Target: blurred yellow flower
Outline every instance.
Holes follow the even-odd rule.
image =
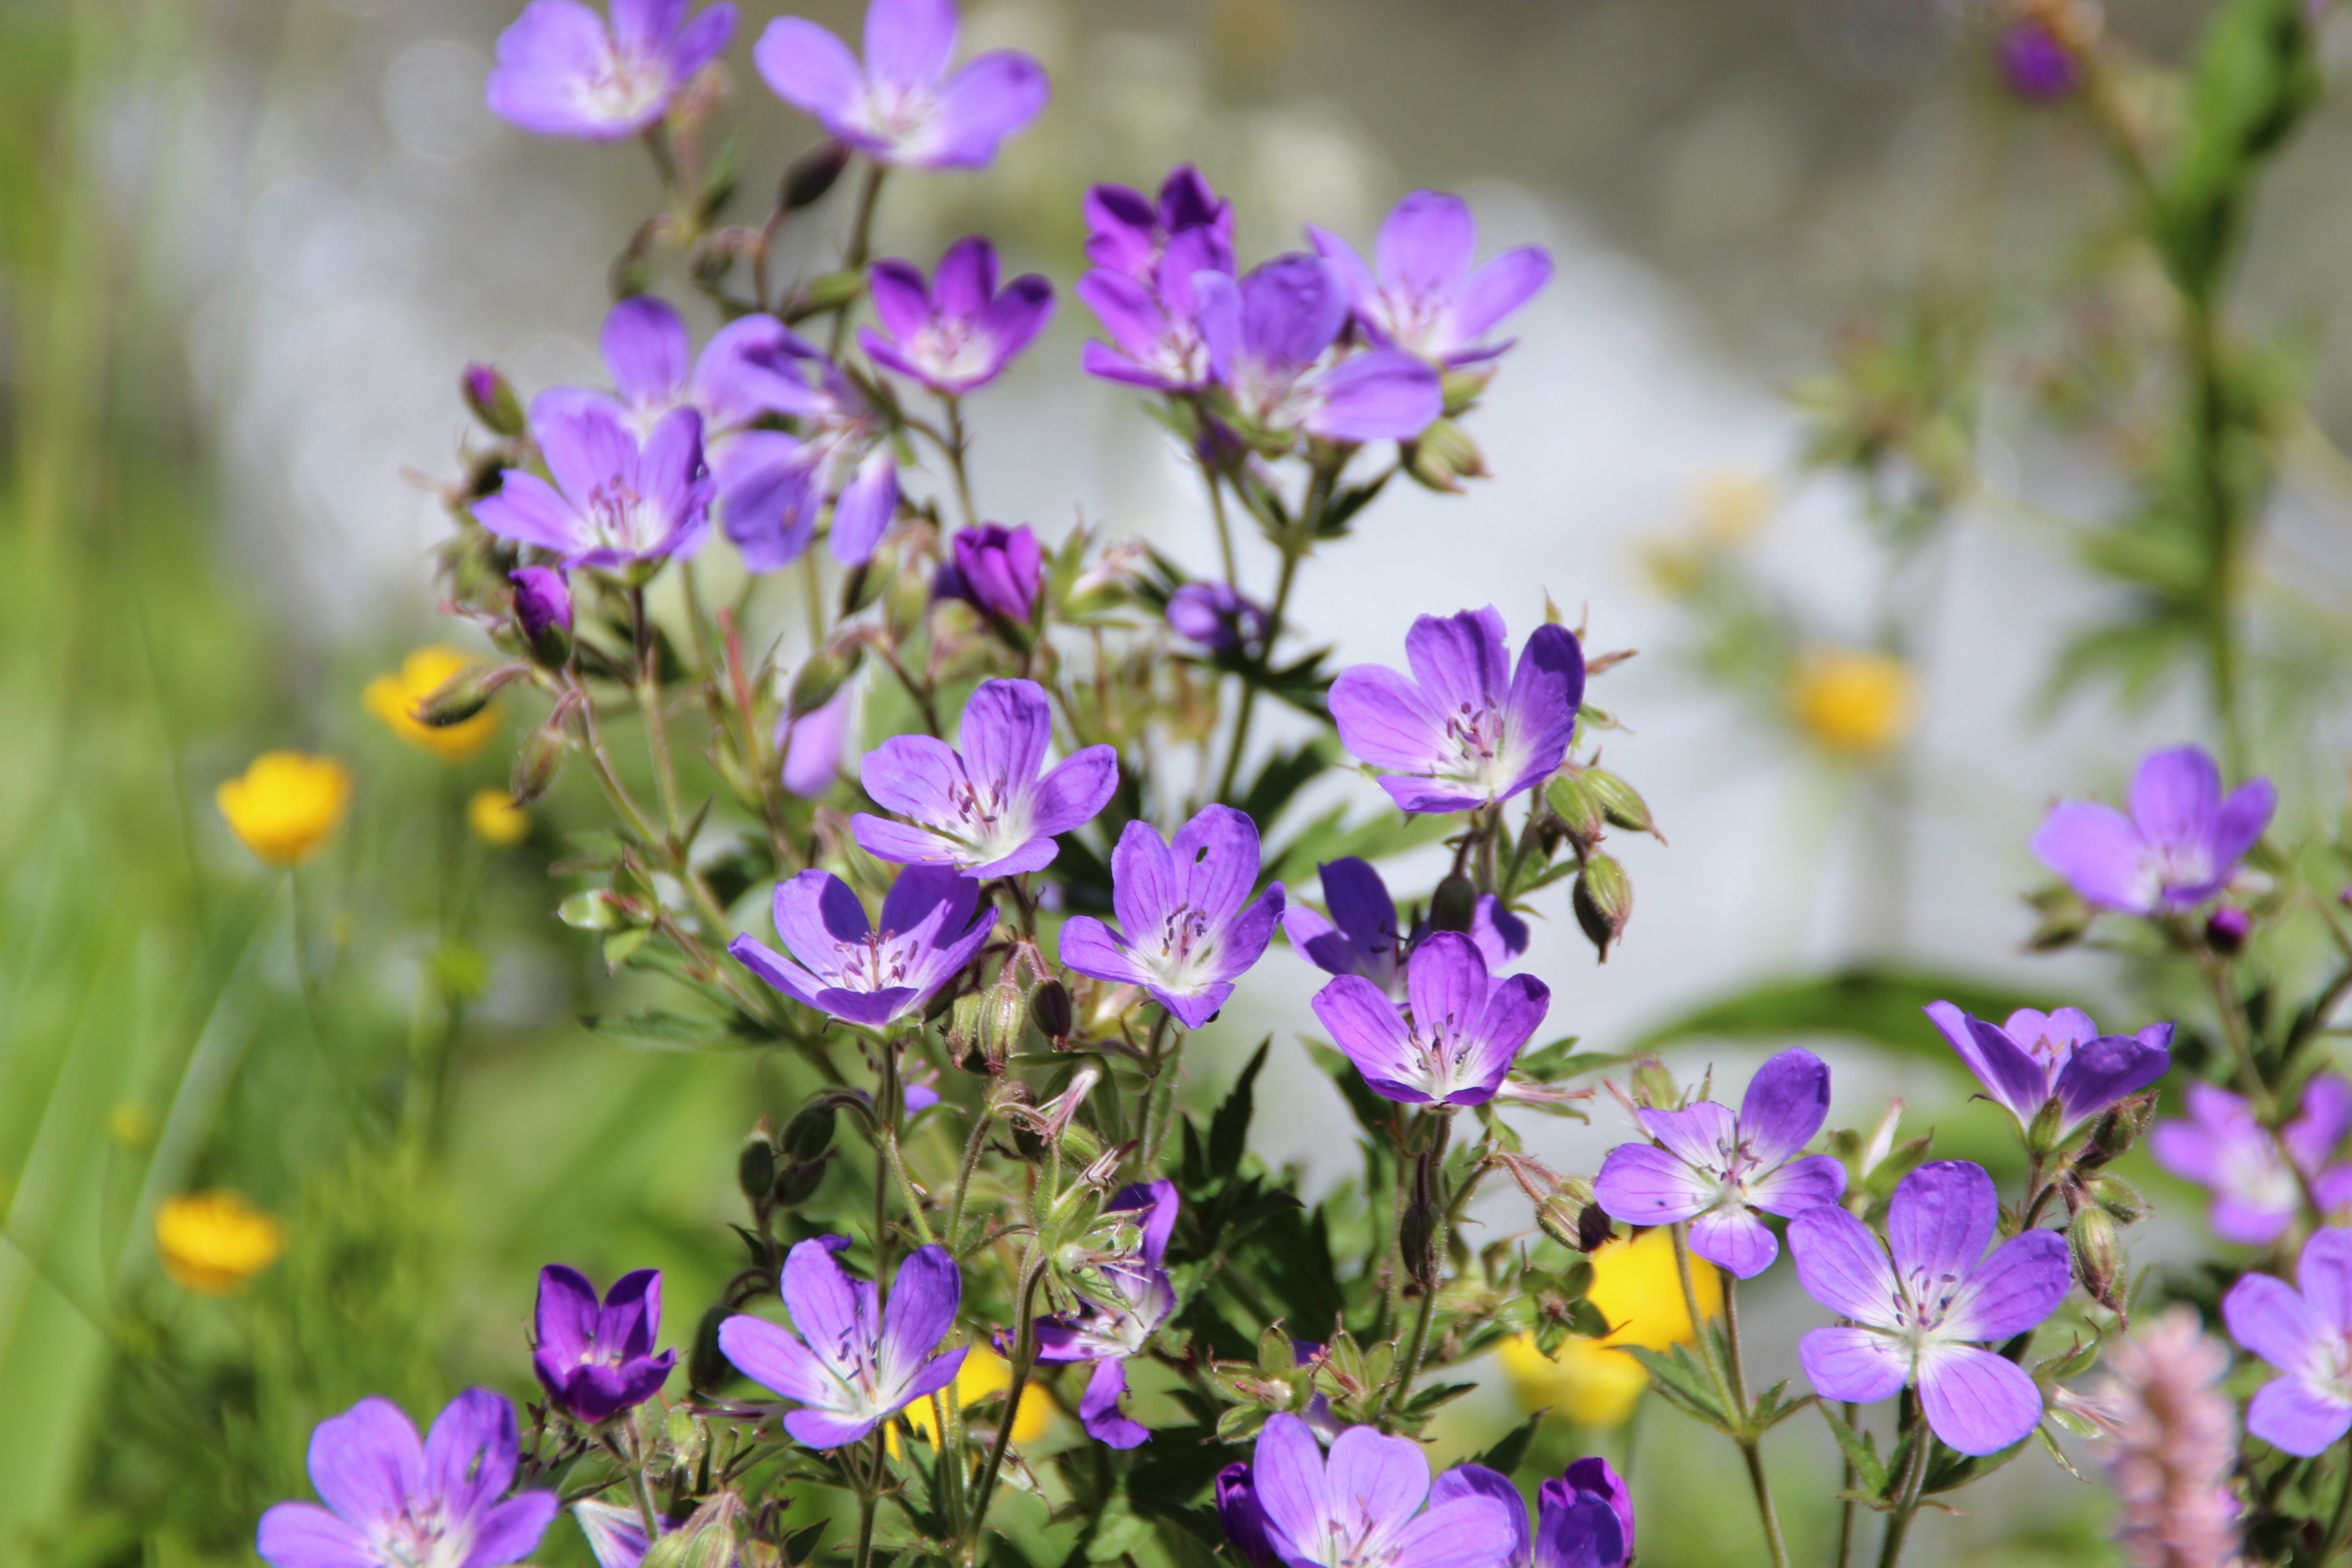
[[[276,1261],[284,1249],[284,1227],[275,1217],[251,1207],[240,1194],[222,1190],[172,1197],[160,1205],[155,1223],[157,1247],[167,1274],[184,1288],[208,1294],[225,1295]]]
[[[1595,1279],[1589,1298],[1616,1330],[1603,1340],[1567,1339],[1555,1357],[1545,1357],[1530,1333],[1504,1342],[1500,1359],[1522,1405],[1530,1409],[1543,1408],[1583,1426],[1606,1427],[1621,1425],[1631,1414],[1649,1378],[1644,1368],[1617,1345],[1658,1350],[1696,1341],[1675,1265],[1670,1231],[1658,1227],[1604,1244],[1591,1256]],[[1712,1319],[1721,1311],[1721,1283],[1712,1265],[1692,1258],[1694,1289],[1702,1313]]]
[[[522,841],[530,832],[529,811],[515,805],[508,790],[489,786],[476,793],[469,800],[467,810],[468,823],[476,835],[493,847],[509,847]]]
[[[958,1399],[967,1411],[976,1400],[1007,1390],[1011,1384],[1011,1365],[987,1345],[974,1345],[970,1350],[954,1381]],[[1056,1406],[1051,1395],[1041,1384],[1033,1380],[1024,1389],[1011,1431],[1011,1442],[1023,1445],[1042,1436],[1049,1427]],[[928,1397],[908,1405],[903,1413],[915,1430],[929,1438],[934,1433],[932,1404]],[[899,1450],[895,1423],[887,1431],[888,1450],[895,1456]]]
[[[337,826],[347,809],[352,785],[350,771],[338,760],[289,752],[271,752],[256,758],[243,776],[223,782],[216,790],[216,803],[234,833],[254,855],[271,864],[291,866],[302,860]]]
[[[1907,738],[1916,724],[1918,704],[1917,680],[1902,659],[1872,651],[1842,648],[1812,651],[1800,659],[1790,701],[1800,723],[1815,741],[1831,751],[1861,757],[1874,754]]]
[[[478,662],[454,648],[434,644],[410,653],[398,672],[382,675],[368,683],[362,693],[363,706],[402,739],[448,762],[459,761],[477,753],[492,737],[499,724],[495,710],[488,708],[457,724],[438,728],[424,725],[414,717],[415,709],[457,674]]]
[[[1769,517],[1774,499],[1772,488],[1765,478],[1745,470],[1723,469],[1707,474],[1698,484],[1694,499],[1696,531],[1701,541],[1721,549],[1739,545],[1757,536]]]

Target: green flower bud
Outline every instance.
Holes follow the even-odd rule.
[[[1589,858],[1571,894],[1571,906],[1580,927],[1594,944],[1601,962],[1605,962],[1609,947],[1618,940],[1629,921],[1633,907],[1633,889],[1621,865],[1609,856],[1596,854]]]
[[[1646,833],[1659,837],[1649,809],[1642,796],[1621,777],[1595,767],[1583,770],[1582,783],[1610,824],[1626,831]]]
[[[517,664],[494,667],[469,665],[413,707],[410,716],[419,724],[433,729],[450,728],[479,715],[500,689],[530,675],[529,666]]]
[[[1433,930],[1468,932],[1473,927],[1478,897],[1477,889],[1468,878],[1451,874],[1438,885],[1432,897],[1429,919]]]
[[[821,1159],[833,1143],[837,1118],[835,1107],[827,1102],[803,1107],[787,1122],[781,1143],[782,1152],[796,1163]]]
[[[739,1154],[738,1170],[739,1187],[755,1210],[763,1208],[772,1199],[776,1175],[776,1152],[763,1120],[762,1124],[748,1136]]]
[[[1570,763],[1550,780],[1546,788],[1546,803],[1571,839],[1588,847],[1601,837],[1608,817],[1599,793],[1588,783],[1592,771]]]
[[[1405,447],[1406,469],[1412,478],[1429,489],[1448,492],[1461,492],[1464,479],[1481,479],[1489,475],[1481,451],[1461,426],[1450,419],[1439,418]]]
[[[786,170],[779,187],[778,206],[789,214],[815,205],[828,194],[852,160],[852,150],[842,142],[829,139],[795,160]]]
[[[2102,1174],[2086,1183],[2084,1190],[2094,1205],[2103,1209],[2119,1225],[2129,1225],[2146,1216],[2150,1207],[2144,1196],[2126,1182],[2111,1174]]]
[[[509,439],[521,436],[526,428],[526,416],[513,386],[500,372],[486,364],[469,363],[461,376],[461,392],[470,410],[492,434]]]
[[[545,723],[532,729],[519,750],[510,773],[509,795],[516,807],[527,807],[544,796],[554,782],[570,747],[568,730],[563,721],[565,715],[560,712]]]
[[[778,1174],[774,1189],[774,1202],[782,1206],[796,1206],[812,1197],[822,1184],[826,1169],[826,1162],[821,1159],[785,1166]]]
[[[951,1058],[966,1070],[977,1074],[991,1072],[990,1065],[979,1047],[982,1014],[985,1006],[985,996],[979,992],[957,996],[951,1005],[944,1037]]]
[[[789,690],[788,708],[791,718],[800,719],[829,703],[857,667],[862,654],[862,646],[853,642],[845,649],[831,644],[814,652],[797,673]]]
[[[2116,1289],[2125,1268],[2124,1254],[2115,1223],[2103,1205],[2088,1205],[2076,1213],[2068,1229],[2068,1244],[2076,1279],[2089,1296],[2112,1310],[2121,1310]]]
[[[1591,1180],[1571,1176],[1561,1179],[1557,1187],[1538,1205],[1536,1215],[1538,1227],[1550,1238],[1580,1253],[1588,1253],[1613,1234],[1613,1226],[1607,1213],[1596,1204]]]
[[[1074,1027],[1074,1008],[1068,987],[1058,979],[1047,979],[1032,992],[1029,998],[1030,1018],[1041,1034],[1058,1043],[1066,1039]]]

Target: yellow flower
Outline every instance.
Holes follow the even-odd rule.
[[[1816,742],[1833,752],[1866,758],[1905,740],[1915,726],[1918,703],[1916,679],[1906,663],[1892,656],[1865,650],[1838,648],[1814,651],[1800,659],[1791,700],[1799,722]]]
[[[953,1384],[959,1400],[967,1412],[976,1400],[1010,1389],[1011,1366],[990,1347],[977,1344],[970,1349]],[[1042,1436],[1050,1426],[1055,1407],[1050,1394],[1034,1380],[1024,1386],[1011,1431],[1011,1442],[1023,1445]],[[934,1427],[931,1400],[925,1398],[908,1405],[903,1413],[917,1432],[931,1438]],[[889,1451],[896,1457],[900,1447],[895,1422],[886,1433]]]
[[[155,1226],[157,1246],[166,1272],[184,1288],[208,1294],[225,1295],[273,1264],[284,1250],[284,1228],[275,1217],[251,1207],[240,1194],[224,1190],[169,1198],[159,1207]]]
[[[223,782],[216,790],[216,803],[236,836],[258,858],[271,864],[291,866],[302,860],[338,824],[347,809],[352,785],[350,772],[340,761],[289,752],[271,752],[256,758],[243,776]]]
[[[1775,500],[1770,484],[1762,477],[1742,470],[1722,468],[1703,478],[1694,496],[1696,530],[1701,541],[1720,549],[1743,544],[1756,536],[1769,519]]]
[[[455,649],[435,644],[410,653],[396,674],[383,674],[370,681],[362,694],[365,708],[402,739],[448,762],[461,761],[479,751],[494,735],[499,720],[490,707],[457,724],[438,728],[424,725],[414,717],[415,709],[458,673],[478,662]]]
[[[1530,1333],[1504,1342],[1501,1361],[1523,1405],[1548,1409],[1582,1426],[1605,1427],[1622,1424],[1631,1414],[1649,1378],[1644,1368],[1617,1345],[1658,1350],[1696,1340],[1675,1262],[1671,1233],[1663,1227],[1604,1244],[1590,1257],[1595,1271],[1590,1299],[1616,1331],[1598,1342],[1572,1337],[1563,1342],[1556,1357],[1545,1357]],[[1692,1260],[1694,1289],[1702,1313],[1712,1319],[1720,1311],[1721,1286],[1714,1268],[1696,1258]]]
[[[490,786],[476,793],[469,800],[467,816],[473,833],[493,847],[509,847],[522,841],[530,833],[530,818],[527,810],[515,805],[508,790]]]

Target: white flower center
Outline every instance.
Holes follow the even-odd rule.
[[[591,116],[619,123],[633,120],[656,107],[668,92],[672,84],[667,60],[628,56],[614,47],[575,88],[576,100]]]
[[[1202,912],[1185,903],[1169,911],[1163,919],[1155,947],[1148,942],[1139,945],[1138,956],[1163,990],[1181,994],[1197,994],[1209,984],[1204,973],[1213,964],[1222,946],[1221,936]]]
[[[473,1531],[446,1518],[443,1502],[436,1499],[421,1506],[414,1501],[397,1516],[381,1523],[373,1546],[385,1568],[462,1568],[473,1547]]]
[[[1454,751],[1451,760],[1441,763],[1434,774],[1439,781],[1462,786],[1466,792],[1492,797],[1511,783],[1517,771],[1517,758],[1502,711],[1495,706],[1462,701],[1446,718],[1444,741]]]
[[[939,830],[966,847],[970,854],[958,858],[978,866],[1002,858],[1028,841],[1030,823],[1026,798],[994,781],[973,782],[968,778],[950,787],[955,812],[952,821],[936,825]]]

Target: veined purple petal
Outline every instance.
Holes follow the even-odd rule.
[[[1998,1452],[2029,1436],[2042,1415],[2042,1394],[2029,1373],[1992,1352],[1970,1346],[1946,1343],[1929,1345],[1921,1351],[1916,1372],[1922,1405],[1929,1426],[1945,1445],[1965,1455],[1982,1456]]]
[[[813,969],[818,968],[843,944],[862,943],[875,929],[856,895],[837,876],[814,868],[778,884],[772,901],[772,919],[780,937],[793,955]]]
[[[2352,1404],[2347,1404],[2293,1376],[2282,1376],[2262,1386],[2249,1400],[2246,1415],[2246,1431],[2285,1452],[2305,1458],[2315,1458],[2336,1445],[2352,1427]]]
[[[315,1490],[325,1506],[346,1521],[364,1525],[395,1518],[424,1486],[426,1473],[425,1451],[411,1421],[395,1405],[378,1396],[362,1399],[341,1415],[325,1419],[315,1428],[309,1447],[308,1468]]]
[[[1738,1121],[1730,1110],[1710,1100],[1698,1100],[1679,1110],[1643,1109],[1636,1111],[1637,1122],[1675,1157],[1699,1170],[1721,1173],[1726,1152],[1737,1142]]]
[[[633,405],[647,407],[665,407],[677,400],[685,389],[691,350],[686,326],[673,307],[656,296],[639,294],[619,301],[607,315],[601,334],[601,350],[618,392]]]
[[[808,1006],[823,1006],[817,998],[824,986],[814,974],[747,934],[738,934],[729,942],[727,952],[765,983]]]
[[[1449,296],[1457,291],[1469,276],[1475,254],[1475,225],[1468,205],[1457,196],[1427,190],[1416,190],[1400,201],[1384,220],[1378,236],[1375,258],[1382,285],[1421,296]]]
[[[1350,1504],[1354,1517],[1391,1531],[1422,1507],[1432,1484],[1428,1459],[1416,1444],[1406,1438],[1386,1435],[1370,1426],[1351,1426],[1332,1442],[1324,1468],[1324,1496],[1334,1507],[1332,1520],[1346,1518]]]
[[[1395,1533],[1395,1562],[1412,1564],[1414,1568],[1506,1568],[1525,1552],[1528,1531],[1524,1505],[1515,1499],[1508,1504],[1492,1495],[1475,1493],[1445,1500],[1404,1524]]]
[[[626,1359],[651,1355],[661,1313],[661,1276],[657,1269],[633,1270],[620,1277],[607,1292],[598,1322],[598,1341]]]
[[[864,91],[864,74],[855,55],[838,37],[814,23],[796,16],[772,20],[753,47],[754,67],[772,91],[838,135],[849,124]]]
[[[1334,441],[1360,442],[1410,439],[1423,431],[1444,413],[1444,396],[1438,375],[1424,362],[1395,350],[1373,349],[1341,361],[1311,377],[1314,403],[1302,422],[1311,434]]]
[[[956,73],[940,93],[929,147],[917,161],[928,166],[971,167],[991,162],[1003,140],[1023,130],[1043,112],[1050,98],[1050,84],[1042,65],[1025,54],[1005,50],[979,56]]]
[[[1714,1201],[1714,1184],[1686,1163],[1667,1152],[1645,1143],[1627,1142],[1610,1150],[1594,1182],[1595,1196],[1606,1212],[1624,1224],[1658,1226],[1692,1218],[1704,1212]]]
[[[2015,1116],[2021,1126],[2030,1124],[2051,1093],[2045,1071],[2006,1032],[1964,1013],[1949,1001],[1929,1003],[1925,1011],[1989,1094]]]
[[[1332,268],[1318,258],[1295,253],[1275,258],[1252,270],[1239,284],[1241,353],[1252,362],[1274,371],[1294,371],[1313,363],[1338,337],[1348,317],[1345,292]]]
[[[900,88],[925,88],[941,79],[952,58],[960,29],[954,0],[872,0],[866,15],[864,39],[867,69],[874,80]]]
[[[1047,773],[1038,783],[1033,801],[1033,826],[1040,835],[1051,837],[1072,831],[1097,817],[1118,789],[1118,763],[1116,748],[1105,744],[1084,748]]]
[[[1633,1539],[1626,1522],[1601,1496],[1571,1489],[1559,1480],[1547,1480],[1540,1489],[1538,1522],[1532,1544],[1533,1568],[1622,1568],[1629,1557]]]
[[[2056,1079],[2055,1089],[2070,1128],[2158,1080],[2169,1070],[2169,1050],[2128,1035],[2096,1038],[2078,1048]]]
[[[726,1318],[718,1331],[721,1352],[735,1368],[752,1382],[787,1398],[812,1405],[824,1405],[840,1396],[838,1376],[801,1339],[779,1326],[745,1313]]]
[[[538,1348],[560,1363],[577,1363],[588,1353],[597,1336],[601,1307],[593,1285],[580,1272],[561,1264],[542,1268],[535,1308],[535,1339]]]
[[[1828,1399],[1869,1403],[1893,1396],[1910,1379],[1911,1362],[1891,1335],[1865,1328],[1839,1326],[1810,1330],[1800,1339],[1799,1363],[1818,1394]]]
[[[1125,1415],[1119,1406],[1128,1391],[1123,1357],[1108,1357],[1097,1361],[1081,1398],[1080,1419],[1089,1436],[1105,1446],[1118,1450],[1131,1449],[1150,1439],[1150,1430]]]
[[[1065,922],[1059,936],[1059,954],[1062,964],[1080,974],[1117,984],[1141,984],[1150,977],[1100,921],[1089,916],[1074,916]]]
[[[2211,827],[2219,811],[2221,794],[2219,769],[2211,757],[2198,746],[2184,746],[2150,752],[2137,771],[2128,795],[2131,819],[2145,840],[2161,848],[2190,851],[2202,858],[2211,853]]]
[[[1271,1529],[1276,1552],[1286,1558],[1313,1550],[1323,1534],[1325,1521],[1332,1513],[1326,1490],[1323,1457],[1311,1429],[1297,1415],[1278,1412],[1269,1417],[1255,1444],[1251,1465],[1251,1479],[1259,1504]]]
[[[1432,768],[1444,758],[1441,746],[1444,731],[1443,710],[1405,677],[1381,665],[1358,665],[1339,673],[1328,692],[1328,707],[1348,753],[1373,766],[1414,773]]]
[[[1936,1161],[1921,1165],[1900,1181],[1891,1200],[1886,1226],[1889,1247],[1896,1272],[1906,1278],[1923,1275],[1929,1279],[1964,1277],[1974,1269],[1995,1232],[1999,1205],[1992,1181],[1980,1166],[1963,1161]]]
[[[2127,913],[2145,914],[2154,911],[2158,890],[2156,875],[2138,829],[2121,813],[2101,803],[2065,802],[2054,806],[2031,842],[2032,852],[2092,904]]]
[[[2225,1295],[2221,1303],[2223,1320],[2235,1342],[2281,1371],[2292,1373],[2302,1370],[2313,1341],[2326,1327],[2342,1326],[2326,1322],[2303,1295],[2283,1281],[2266,1274],[2250,1273],[2242,1277]]]
[[[1513,1531],[1507,1553],[1499,1560],[1517,1568],[1530,1562],[1531,1547],[1525,1507],[1516,1484],[1492,1468],[1474,1463],[1463,1463],[1439,1475],[1430,1487],[1429,1504],[1432,1513],[1460,1498],[1486,1498],[1503,1506],[1503,1517]]]
[[[370,1534],[313,1503],[289,1501],[273,1505],[262,1515],[257,1533],[256,1552],[274,1568],[382,1568]]]
[[[944,1248],[931,1244],[917,1249],[899,1265],[884,1312],[879,1338],[881,1378],[889,1385],[909,1381],[952,1329],[961,1299],[961,1270]]]
[[[1799,1047],[1779,1052],[1759,1068],[1749,1082],[1738,1117],[1739,1133],[1758,1164],[1767,1167],[1783,1163],[1813,1138],[1825,1120],[1830,1093],[1830,1071],[1818,1057]]]
[[[1052,738],[1051,709],[1044,689],[1032,680],[997,679],[982,682],[968,701],[961,720],[960,748],[974,781],[1025,789],[1038,775]]]
[[[2038,1326],[2056,1310],[2071,1285],[2068,1246],[2055,1230],[2028,1230],[1996,1247],[1975,1269],[1947,1308],[1943,1330],[1952,1338],[1998,1342]]]
[[[1221,924],[1230,920],[1248,900],[1258,873],[1261,849],[1255,821],[1240,810],[1213,802],[1183,825],[1171,842],[1170,851],[1181,901]]]
[[[1837,1203],[1843,1195],[1847,1176],[1843,1163],[1832,1156],[1821,1155],[1795,1159],[1748,1184],[1748,1199],[1754,1207],[1788,1218],[1821,1205]]]
[[[1689,1243],[1693,1252],[1740,1279],[1751,1279],[1767,1269],[1778,1256],[1778,1242],[1764,1221],[1745,1206],[1713,1207],[1690,1222]]]
[[[472,1549],[465,1561],[464,1568],[510,1568],[530,1556],[538,1548],[561,1507],[559,1496],[553,1490],[530,1490],[487,1507],[478,1517]]]
[[[1383,990],[1359,975],[1342,973],[1312,998],[1311,1006],[1339,1047],[1373,1088],[1387,1098],[1409,1103],[1424,1103],[1431,1098],[1423,1085],[1424,1070],[1413,1048],[1412,1035]]]
[[[1832,1311],[1864,1324],[1891,1331],[1899,1326],[1899,1286],[1885,1249],[1859,1219],[1833,1205],[1818,1205],[1794,1216],[1788,1225],[1790,1247],[1800,1283],[1814,1300]]]
[[[1150,932],[1183,901],[1182,888],[1168,846],[1147,822],[1132,819],[1123,829],[1112,855],[1114,911],[1122,930],[1140,933]]]

